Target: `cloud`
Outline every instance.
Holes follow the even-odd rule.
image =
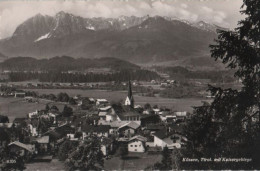
[[[188,5],[183,3],[182,2],[181,7],[186,9],[187,7],[188,9]]]
[[[134,1],[118,0],[77,0],[72,1],[66,0],[62,1],[58,0],[46,0],[44,1],[0,1],[0,38],[4,38],[12,35],[16,27],[27,19],[39,13],[46,15],[54,16],[57,12],[62,11],[68,12],[79,16],[86,17],[117,17],[121,15],[132,16],[130,15],[141,16],[149,15],[152,16],[158,15],[162,16],[175,17],[195,22],[201,20],[214,23],[223,26],[230,26],[230,23],[235,24],[234,18],[239,20],[239,7],[242,3],[242,0],[230,1],[223,0],[215,1],[206,1],[201,2],[198,0],[176,0],[172,1],[166,0],[132,0]]]

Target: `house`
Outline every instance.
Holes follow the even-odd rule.
[[[110,128],[112,128],[108,125],[84,125],[81,127],[81,131],[83,135],[82,134],[84,140],[86,138],[84,137],[91,136],[89,135],[94,134],[98,136],[99,137],[107,137],[109,136]]]
[[[154,133],[165,128],[165,126],[163,125],[153,124],[149,124],[151,125],[146,125],[146,127],[144,127],[143,131],[145,132],[149,131],[147,132]]]
[[[10,150],[10,153],[15,153],[20,152],[18,153],[22,156],[26,156],[34,154],[35,150],[35,146],[30,144],[25,144],[18,141],[14,141],[16,142],[13,142],[8,145]]]
[[[163,130],[158,131],[155,133],[154,134],[154,146],[157,147],[161,147],[162,149],[167,146],[170,149],[179,148],[177,149],[181,148],[181,147],[187,139],[183,136],[180,134],[178,134],[173,132],[169,132],[167,129],[163,129]]]
[[[127,123],[123,125],[118,128],[119,136],[127,138],[129,138],[136,134],[138,131],[140,127],[140,125],[135,122],[131,122]]]
[[[101,140],[101,150],[104,156],[108,156],[112,152],[114,147],[113,144],[113,140],[111,138],[103,137]]]
[[[80,139],[76,136],[81,132],[77,132],[74,134],[70,133],[72,134],[67,134],[67,138],[71,141],[77,141]]]
[[[164,115],[160,115],[161,120],[166,123],[173,122],[175,122],[177,119],[176,115],[172,114],[162,114]]]
[[[178,120],[185,121],[185,120],[187,117],[187,112],[185,111],[181,112],[175,112],[174,114],[176,115],[177,119]]]
[[[37,142],[36,149],[37,147],[37,151],[39,154],[43,154],[48,152],[50,147],[49,145],[50,141],[49,140],[49,136],[45,136],[41,137],[37,138],[36,137],[35,142]]]
[[[111,121],[99,120],[98,123],[98,125],[110,125],[111,129],[110,127],[110,134],[117,135],[118,135],[118,128],[121,127],[121,126],[131,122],[134,122],[139,125],[142,123],[139,121],[117,121],[119,120]]]
[[[105,106],[109,104],[109,102],[105,99],[96,99],[96,105],[101,105]]]
[[[140,113],[138,113],[135,109],[130,106],[125,106],[114,104],[113,103],[112,107],[116,116],[116,120],[123,121],[139,121],[141,117]]]
[[[157,115],[162,111],[158,108],[154,108],[152,109],[155,115],[156,113]]]
[[[38,118],[34,118],[32,119],[31,119],[29,124],[28,125],[31,136],[38,136],[39,132],[38,134],[39,120]]]
[[[151,114],[149,115],[143,115],[140,120],[141,120],[141,124],[143,127],[151,124],[156,124],[161,123],[161,119],[159,115]]]
[[[106,120],[106,115],[108,115],[111,111],[111,106],[107,106],[105,107],[99,108],[99,113],[98,114],[100,118],[100,119],[105,120]],[[113,118],[109,118],[107,119],[111,119]]]
[[[15,92],[14,96],[16,97],[14,98],[19,98],[17,97],[23,98],[27,95],[26,94],[25,92]]]
[[[17,126],[25,125],[27,121],[27,118],[15,118],[13,122],[14,126],[18,127]]]
[[[145,144],[147,140],[145,137],[138,135],[135,136],[130,139],[129,138],[128,145],[128,151],[131,152],[145,152],[145,148],[146,146]]]
[[[35,112],[31,112],[28,114],[28,118],[33,118],[38,117],[38,116],[40,113],[37,109]]]

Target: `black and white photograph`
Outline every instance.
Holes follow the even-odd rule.
[[[0,0],[0,171],[97,171],[105,170],[109,171],[198,170],[260,170],[260,0]]]

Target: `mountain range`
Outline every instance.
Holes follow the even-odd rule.
[[[53,17],[39,14],[27,20],[18,26],[12,36],[8,38],[0,40],[0,52],[9,57],[24,56],[30,56],[42,59],[57,56],[61,56],[65,55],[79,58],[90,58],[113,57],[129,61],[140,64],[167,62],[177,62],[181,65],[187,65],[196,59],[201,60],[212,61],[209,56],[209,44],[213,43],[214,38],[216,38],[216,29],[223,29],[219,27],[202,21],[196,23],[192,23],[174,18],[157,16],[150,17],[150,16],[137,17],[133,16],[121,16],[117,18],[85,18],[77,16],[61,11]]]

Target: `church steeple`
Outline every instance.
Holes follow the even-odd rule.
[[[129,106],[134,107],[134,99],[132,93],[131,82],[129,79],[128,88],[128,95],[125,101],[125,105]]]

